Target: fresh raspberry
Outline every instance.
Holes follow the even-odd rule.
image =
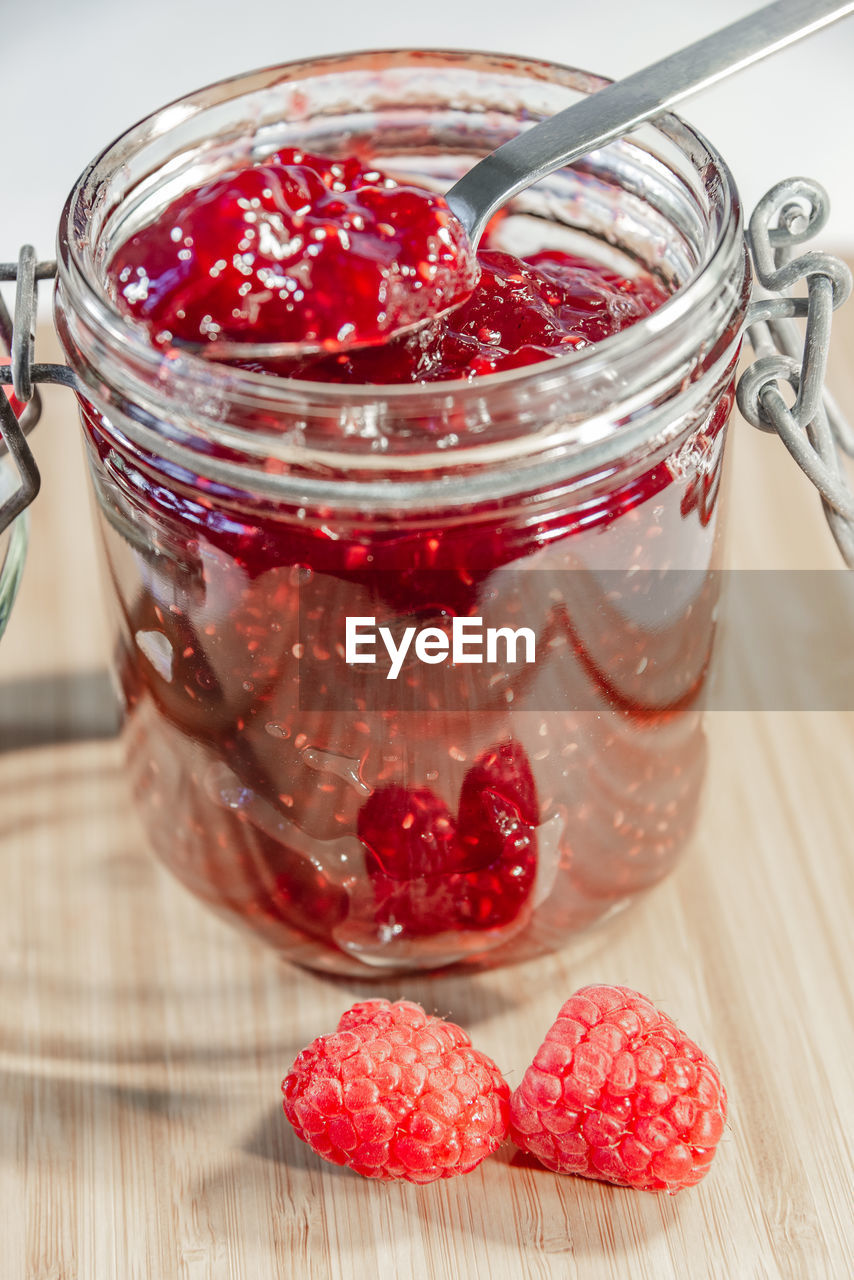
[[[494,1062],[471,1046],[469,1036],[457,1025],[429,1015],[417,1003],[376,999],[357,1004],[340,1018],[336,1033],[320,1037],[300,1053],[282,1084],[285,1114],[301,1138],[325,1159],[371,1178],[425,1183],[471,1171],[503,1142],[507,1134],[509,1089]]]
[[[524,748],[512,740],[482,752],[471,765],[463,781],[457,819],[429,788],[410,789],[390,784],[376,789],[363,805],[358,818],[358,835],[367,848],[366,865],[376,898],[376,917],[379,924],[400,926],[409,936],[424,936],[455,929],[486,929],[503,926],[517,919],[526,908],[536,876],[538,804],[533,776]]]
[[[718,1070],[711,1060],[644,996],[628,988],[598,985],[582,988],[565,1003],[511,1100],[511,1137],[549,1169],[645,1190],[674,1192],[698,1182],[708,1170],[726,1121],[726,1095]]]

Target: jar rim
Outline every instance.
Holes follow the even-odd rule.
[[[327,74],[386,58],[394,67],[448,65],[480,58],[483,66],[522,78],[526,75],[584,93],[609,83],[604,78],[547,60],[471,50],[410,48],[361,51],[288,62],[222,79],[166,104],[123,132],[88,165],[67,198],[60,223],[57,311],[74,311],[83,321],[94,358],[113,355],[135,370],[137,379],[156,386],[162,395],[166,384],[179,396],[193,386],[209,397],[223,396],[279,412],[303,408],[309,400],[318,412],[330,413],[348,406],[358,410],[381,401],[398,418],[420,417],[450,397],[460,406],[499,392],[546,388],[569,375],[583,379],[600,378],[628,355],[648,345],[663,342],[714,296],[723,274],[744,251],[739,196],[727,164],[701,133],[670,112],[641,129],[665,137],[695,169],[713,176],[706,184],[719,202],[714,241],[691,277],[650,315],[586,349],[478,377],[409,384],[339,384],[250,372],[190,352],[168,353],[154,346],[143,327],[122,314],[97,276],[92,238],[88,233],[93,188],[108,167],[122,163],[132,151],[210,108],[211,101],[223,103],[319,71]],[[97,405],[98,371],[85,354],[73,364]],[[466,449],[438,453],[432,467],[462,463],[481,446],[474,442]],[[59,327],[67,352],[82,356],[75,338],[68,342],[65,324]],[[275,439],[266,435],[257,441],[268,452]],[[358,455],[360,465],[373,466],[366,450]],[[377,470],[388,465],[388,456],[376,455]],[[588,430],[582,444],[600,438]]]

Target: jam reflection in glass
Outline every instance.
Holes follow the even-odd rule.
[[[85,401],[84,414],[119,616],[119,671],[128,708],[128,744],[135,789],[155,850],[192,891],[302,963],[345,973],[515,958],[554,946],[669,872],[693,826],[705,765],[698,706],[713,629],[712,581],[700,575],[662,617],[649,618],[649,573],[688,563],[707,569],[714,561],[717,482],[732,389],[727,385],[682,450],[702,467],[666,460],[589,478],[582,486],[423,512],[378,513],[259,504],[125,451]],[[260,186],[257,169],[229,175],[174,205],[117,252],[110,270],[116,298],[158,343],[271,340],[282,308],[292,319],[295,289],[283,283],[295,227],[247,237],[275,186],[292,217],[307,189],[343,187],[329,217],[360,218],[375,189],[400,196],[402,228],[419,195],[349,161],[328,163],[290,151],[268,162]],[[298,359],[239,362],[255,370],[314,381],[380,384],[448,382],[538,363],[601,340],[649,314],[666,296],[648,275],[627,276],[556,250],[517,259],[486,239],[478,257],[478,283],[458,309],[416,331],[353,351],[315,351]],[[372,678],[342,662],[345,617],[374,616],[378,625],[439,625],[468,614],[533,628],[538,659],[528,671],[409,663],[390,702],[372,700]],[[307,320],[327,333],[366,326],[358,308]],[[383,262],[396,233],[390,218],[376,252]],[[440,222],[427,228],[427,259],[433,251]],[[369,264],[364,295],[376,290],[377,274]],[[247,326],[247,306],[261,327]]]

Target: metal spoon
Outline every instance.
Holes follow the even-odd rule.
[[[557,169],[623,135],[687,97],[853,12],[854,2],[828,4],[827,0],[780,0],[587,97],[508,141],[471,168],[446,194],[448,204],[465,229],[474,249],[492,214],[521,191]]]
[[[555,170],[625,134],[690,95],[853,12],[854,0],[832,3],[822,0],[777,0],[758,11],[585,98],[511,139],[479,162],[445,193],[448,205],[466,230],[473,254],[489,218],[515,195]],[[303,356],[315,349],[310,344],[278,343],[257,344],[229,341],[200,344],[177,340],[175,344],[211,359],[270,359]],[[368,343],[325,343],[322,349],[326,354],[351,350],[416,330],[453,308],[434,311],[429,321],[421,320]]]

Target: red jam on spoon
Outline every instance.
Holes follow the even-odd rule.
[[[332,161],[287,148],[255,166],[229,172],[173,201],[156,220],[119,248],[110,268],[119,303],[148,325],[157,344],[234,342],[311,344],[325,350],[376,343],[467,298],[476,282],[477,268],[464,231],[441,196],[399,183],[353,158]]]
[[[238,360],[249,369],[320,381],[378,384],[415,383],[474,377],[541,361],[594,343],[646,316],[666,299],[662,289],[648,275],[629,279],[600,265],[551,249],[523,260],[489,247],[489,236],[473,262],[463,228],[437,194],[399,183],[353,158],[336,161],[288,149],[258,165],[224,175],[181,196],[119,249],[110,265],[110,281],[121,309],[145,324],[157,345],[200,344],[213,355],[217,344],[307,343],[312,350],[289,359]]]

